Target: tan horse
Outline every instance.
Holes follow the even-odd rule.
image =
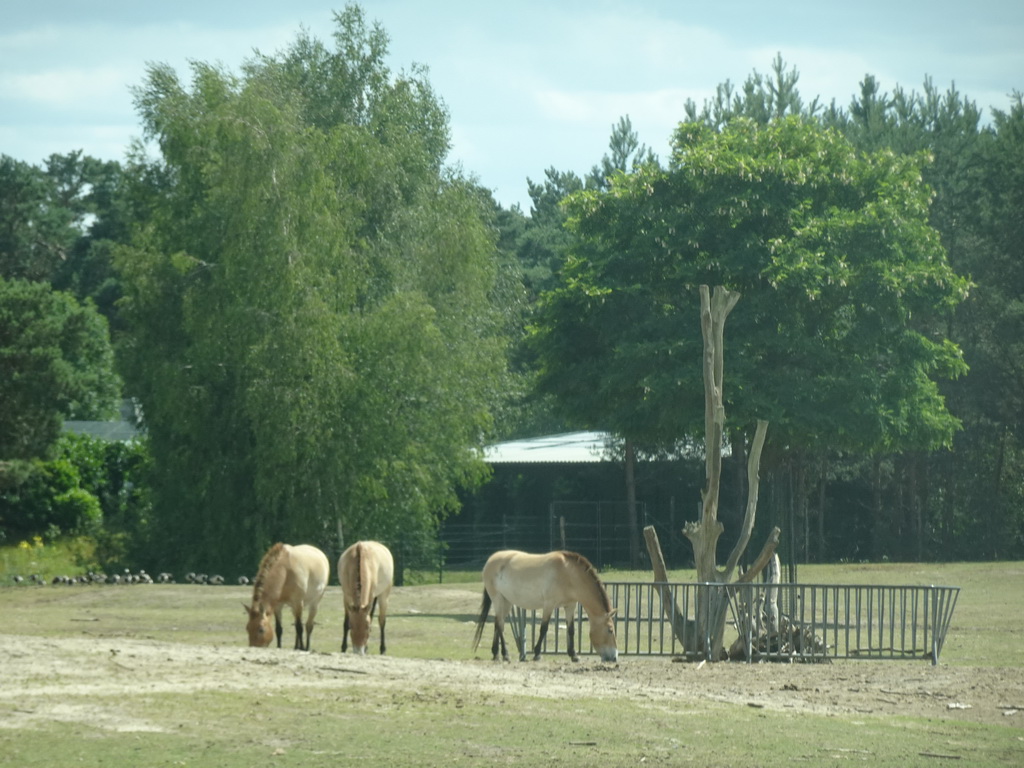
[[[267,647],[276,635],[278,648],[282,643],[281,613],[284,605],[290,605],[295,621],[296,638],[294,649],[309,651],[310,639],[318,606],[329,580],[329,562],[322,550],[310,545],[293,546],[278,542],[269,549],[262,559],[254,583],[252,603],[248,606],[243,603],[249,618],[247,625],[250,646]],[[304,607],[307,612],[304,643],[302,615]],[[270,623],[271,614],[276,619],[273,634]]]
[[[543,616],[539,637],[533,651],[535,660],[539,659],[551,616],[555,608],[561,607],[566,617],[568,654],[573,661],[578,661],[574,643],[574,621],[577,603],[581,603],[588,614],[592,647],[604,661],[617,661],[617,652],[613,610],[603,585],[591,563],[579,553],[560,551],[539,555],[509,550],[495,552],[488,560],[483,569],[484,588],[482,606],[475,633],[474,652],[479,645],[490,607],[494,604],[495,624],[492,652],[494,660],[498,659],[499,644],[504,661],[509,659],[503,633],[506,615],[513,606],[528,609],[543,609]],[[525,639],[515,637],[522,661],[526,659]]]
[[[343,593],[345,612],[342,653],[347,651],[350,630],[353,651],[360,654],[366,654],[373,613],[379,602],[380,654],[386,652],[385,629],[388,601],[393,584],[394,567],[392,554],[387,547],[377,541],[361,541],[352,545],[342,553],[338,563],[338,573]]]

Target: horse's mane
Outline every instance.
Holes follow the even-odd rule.
[[[281,542],[277,542],[267,551],[261,560],[256,577],[254,581],[254,587],[252,603],[254,608],[261,603],[265,577],[277,561],[282,553],[285,545]]]
[[[586,557],[578,553],[569,551],[563,551],[562,554],[568,560],[573,562],[579,566],[585,573],[591,577],[602,602],[603,609],[607,612],[611,612],[612,608],[609,597],[599,576],[596,569]]]

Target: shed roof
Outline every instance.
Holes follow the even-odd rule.
[[[498,443],[485,447],[484,460],[490,464],[528,463],[593,463],[612,460],[615,440],[609,432],[580,431]]]

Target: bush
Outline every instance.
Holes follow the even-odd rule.
[[[116,443],[80,435],[64,434],[58,443],[57,456],[53,461],[28,461],[15,482],[11,481],[0,492],[0,540],[14,541],[40,535],[52,541],[63,533],[84,536],[93,541],[101,565],[107,560],[125,565],[145,526],[148,509],[146,487],[143,479],[149,461],[145,443]]]
[[[80,479],[76,466],[64,459],[58,459],[50,462],[36,461],[31,462],[31,471],[22,482],[0,494],[0,525],[5,531],[7,539],[26,539],[55,530],[70,532],[77,529],[79,522],[78,513],[94,514],[99,507],[98,499],[86,499],[81,495],[92,496],[80,487]]]

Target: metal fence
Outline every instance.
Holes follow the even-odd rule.
[[[789,661],[826,662],[836,659],[926,659],[937,665],[959,593],[959,587],[935,586],[884,586],[804,584],[730,584],[609,582],[605,585],[616,612],[616,631],[620,654],[680,656],[695,659],[706,659],[712,615],[717,610],[727,611],[724,644],[730,658],[748,661]],[[539,633],[540,616],[537,612],[521,612],[512,619],[513,631],[525,634],[531,648]],[[564,623],[556,612],[541,652],[564,653],[566,641]],[[577,646],[581,653],[592,652],[584,610],[577,608]]]

